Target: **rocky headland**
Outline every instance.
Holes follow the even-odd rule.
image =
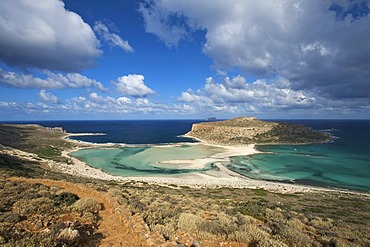
[[[328,142],[331,138],[326,133],[314,131],[312,128],[300,125],[277,122],[262,121],[254,117],[239,117],[228,120],[212,122],[205,122],[193,124],[191,131],[186,134],[185,136],[196,138],[211,144],[230,145],[263,144],[298,144],[321,143]]]

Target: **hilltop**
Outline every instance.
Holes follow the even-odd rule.
[[[212,144],[232,145],[255,144],[297,144],[320,143],[330,141],[330,136],[324,133],[315,131],[311,128],[306,126],[300,125],[277,122],[262,121],[254,117],[238,117],[229,120],[212,122],[205,122],[193,124],[191,131],[184,136],[193,137],[205,141]]]

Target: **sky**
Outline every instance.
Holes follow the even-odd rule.
[[[144,119],[201,119],[209,117],[228,118],[239,116],[254,116],[264,119],[370,119],[370,0],[248,0],[139,0],[116,0],[102,1],[80,0],[0,0],[0,121],[25,120]]]

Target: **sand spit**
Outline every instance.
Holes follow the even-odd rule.
[[[112,180],[122,182],[128,182],[132,181],[149,183],[167,186],[169,185],[184,186],[195,188],[204,188],[208,187],[213,188],[221,187],[240,188],[246,188],[255,189],[262,188],[270,191],[282,193],[309,192],[316,191],[336,191],[334,190],[323,188],[281,183],[257,180],[247,178],[229,170],[219,162],[214,164],[220,169],[216,174],[194,173],[168,176],[164,177],[157,176],[135,177],[128,177],[114,176],[106,173],[98,169],[89,166],[85,163],[78,159],[68,155],[69,151],[64,151],[63,155],[70,158],[73,162],[73,165],[62,164],[58,164],[60,170],[72,175],[105,180]]]
[[[73,150],[67,150],[63,151],[62,155],[70,159],[72,164],[59,163],[49,165],[63,172],[77,176],[106,180],[111,180],[121,182],[128,182],[133,181],[138,182],[142,182],[167,186],[185,186],[193,188],[212,188],[223,187],[236,188],[265,189],[273,192],[286,193],[321,191],[337,191],[339,190],[316,187],[258,180],[251,179],[229,170],[219,160],[229,160],[231,156],[248,155],[258,153],[254,145],[240,146],[236,147],[230,146],[212,145],[202,142],[203,145],[222,147],[225,151],[204,159],[189,160],[189,168],[200,167],[209,162],[213,162],[219,168],[218,171],[210,171],[206,173],[197,172],[184,174],[177,174],[169,176],[154,176],[130,177],[114,176],[92,167],[80,160],[69,155],[69,153],[80,150],[82,148],[77,148]],[[185,162],[182,160],[174,160],[170,163]],[[201,143],[194,143],[190,145],[198,145]],[[90,147],[96,147],[102,145],[93,145]]]
[[[173,187],[184,186],[192,188],[213,188],[222,187],[235,188],[264,189],[269,191],[281,193],[312,192],[323,192],[327,191],[357,194],[364,196],[370,196],[370,194],[336,189],[331,189],[309,186],[281,183],[250,179],[229,170],[219,162],[214,163],[220,169],[216,174],[194,173],[168,176],[164,177],[155,176],[141,177],[128,177],[114,176],[92,167],[88,165],[84,162],[76,158],[69,155],[69,153],[80,150],[81,147],[69,150],[64,150],[61,155],[67,158],[72,162],[65,163],[41,158],[34,154],[12,148],[6,147],[0,151],[2,153],[21,157],[30,160],[37,160],[54,170],[75,176],[111,181],[124,182],[141,182]],[[225,147],[225,153],[234,154],[238,154],[235,150],[241,150],[233,147]],[[252,150],[254,146],[247,146]],[[89,147],[96,147],[95,144]]]

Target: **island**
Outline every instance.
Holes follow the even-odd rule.
[[[191,131],[185,134],[185,136],[207,142],[211,144],[228,145],[234,146],[252,144],[301,144],[322,143],[330,141],[332,139],[327,133],[315,131],[311,128],[306,126],[279,122],[262,121],[254,117],[238,117],[229,120],[197,123],[193,124]]]

